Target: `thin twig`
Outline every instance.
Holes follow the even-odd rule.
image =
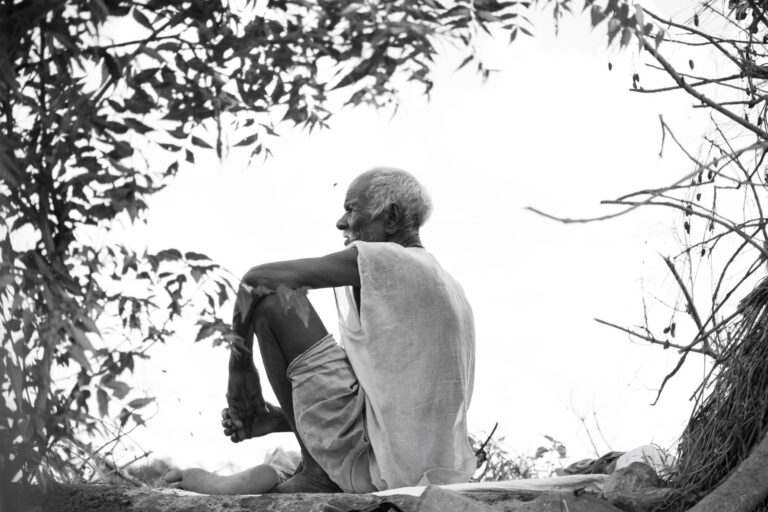
[[[608,451],[612,451],[611,443],[609,443],[600,426],[597,416],[596,412],[593,409],[593,417],[597,430],[601,437],[604,443],[606,444]]]
[[[768,140],[768,132],[753,124],[729,110],[720,106],[715,102],[706,96],[702,94],[696,89],[687,84],[674,67],[658,52],[653,44],[648,42],[643,35],[637,34],[644,49],[648,51],[662,66],[665,70],[676,83],[690,95],[702,102],[710,106],[715,110],[751,131],[764,140]]]
[[[651,17],[659,22],[691,33],[699,36],[708,41],[714,46],[738,67],[741,68],[741,62],[727,51],[720,45],[718,40],[711,35],[698,30],[692,27],[676,23],[670,20],[666,20],[645,8],[642,10]]]
[[[663,259],[679,286],[685,297],[687,304],[687,309],[696,324],[699,332],[703,331],[704,327],[695,305],[692,297],[689,291],[685,285],[682,279],[671,260],[667,257],[663,257]],[[707,352],[709,352],[709,345],[708,340],[704,339],[702,341]]]
[[[665,376],[655,398],[651,405],[655,405],[657,404],[666,385],[671,378],[674,377],[683,365],[688,355],[692,350],[684,351],[677,364],[673,370]]]
[[[689,84],[692,87],[697,87],[703,85],[714,84],[735,79],[742,78],[742,74],[735,74],[727,77],[709,79],[705,79]],[[681,85],[672,86],[653,89],[628,89],[632,92],[641,93],[653,93],[666,92],[680,89]]]
[[[626,333],[632,336],[649,342],[653,344],[657,344],[666,348],[670,347],[678,349],[680,353],[688,351],[696,352],[717,359],[717,355],[709,349],[700,349],[696,347],[689,347],[672,343],[668,341],[662,341],[652,336],[648,336],[629,329],[598,318],[594,318],[595,321],[599,323],[616,329]]]
[[[699,205],[693,205],[685,206],[666,201],[653,201],[650,200],[641,202],[619,201],[602,201],[603,204],[609,204],[637,206],[649,205],[650,206],[664,206],[674,208],[709,220],[716,224],[723,226],[732,230],[751,245],[758,250],[764,259],[768,259],[768,250],[750,238],[740,227],[720,218],[716,213],[709,213],[706,211],[697,211],[694,206],[701,210],[707,210]]]
[[[599,458],[600,457],[600,453],[591,435],[591,433],[587,425],[584,417],[579,416],[579,420],[580,420],[582,424],[594,451],[595,455]]]
[[[498,422],[496,422],[491,432],[486,439],[478,449],[475,453],[476,457],[479,453],[481,453],[485,447],[490,441],[492,437],[497,429],[498,425]]]
[[[693,171],[687,174],[669,186],[664,188],[649,191],[650,197],[641,202],[626,203],[622,201],[602,201],[602,204],[629,204],[630,206],[624,210],[611,214],[589,218],[573,218],[561,217],[544,212],[536,208],[528,206],[524,209],[542,216],[565,224],[597,222],[614,218],[624,215],[646,204],[661,204],[659,203],[650,203],[654,198],[669,190],[673,189],[697,176],[697,175],[721,159],[714,158],[710,164],[702,164]],[[732,155],[737,156],[749,151],[768,148],[768,141],[754,143],[737,151]],[[768,257],[768,253],[764,254]]]

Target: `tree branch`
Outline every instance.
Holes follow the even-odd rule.
[[[768,140],[768,133],[762,129],[739,116],[729,110],[722,107],[712,100],[685,82],[685,81],[670,63],[658,52],[653,44],[648,42],[644,36],[637,34],[643,47],[656,59],[675,82],[690,95],[744,127],[757,135],[764,140]]]
[[[686,300],[688,306],[687,308],[689,313],[695,322],[699,332],[702,332],[704,328],[700,317],[696,308],[692,297],[671,260],[667,257],[663,257],[664,261],[676,280],[682,291]],[[702,341],[705,351],[709,353],[710,349],[708,340],[705,337]]]
[[[730,60],[741,70],[741,62],[722,47],[716,39],[710,35],[696,29],[692,27],[676,23],[670,20],[666,20],[645,8],[642,8],[644,12],[657,21],[666,25],[680,29],[696,35],[705,39],[711,43],[714,46]]]
[[[751,245],[758,250],[764,259],[768,259],[768,250],[753,240],[741,229],[736,225],[727,223],[728,221],[720,219],[717,214],[698,211],[691,206],[683,206],[675,203],[664,201],[653,201],[649,199],[648,201],[639,202],[617,201],[601,201],[605,204],[627,205],[636,206],[650,205],[671,207],[709,220],[719,225],[723,226],[732,230]],[[700,206],[696,205],[700,209],[704,209]]]
[[[665,349],[670,347],[675,348],[681,353],[690,351],[691,352],[696,352],[710,357],[717,360],[718,356],[710,348],[702,349],[694,347],[689,347],[673,343],[666,340],[662,341],[652,336],[645,335],[629,329],[598,318],[594,318],[595,321],[599,323],[616,329],[626,333],[632,336],[649,342],[655,344],[663,346]]]
[[[741,73],[720,78],[702,79],[700,81],[689,84],[692,87],[710,84],[718,84],[727,81],[741,78],[743,77]],[[666,92],[681,89],[680,85],[672,86],[654,89],[628,89],[632,92],[641,93],[653,93]]]

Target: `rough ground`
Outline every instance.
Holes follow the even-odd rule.
[[[406,512],[417,512],[421,498],[408,495],[383,496],[342,494],[309,494],[242,496],[211,496],[182,493],[168,489],[140,489],[111,485],[86,484],[58,486],[45,494],[37,490],[15,488],[9,493],[8,512],[26,511],[35,512],[242,512],[250,511],[271,512],[344,512],[369,508],[386,501],[396,504]],[[569,512],[602,511],[614,512],[618,510],[607,503],[591,496],[569,492],[513,491],[493,491],[489,492],[465,492],[464,495],[495,510],[510,512],[514,511],[541,512],[561,509],[560,502],[566,499]]]

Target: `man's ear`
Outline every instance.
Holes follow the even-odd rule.
[[[393,203],[388,206],[387,210],[387,214],[385,228],[387,234],[391,235],[398,231],[401,227],[403,220],[403,215],[402,211],[398,205]]]

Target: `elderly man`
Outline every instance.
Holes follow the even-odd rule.
[[[226,408],[223,412],[224,431],[234,443],[273,432],[294,431],[301,447],[302,464],[292,477],[276,486],[272,492],[367,492],[428,483],[440,484],[467,481],[476,465],[467,437],[467,413],[473,385],[474,329],[472,311],[461,287],[422,245],[418,231],[431,213],[431,200],[415,177],[398,169],[378,168],[359,175],[348,188],[338,229],[343,231],[346,249],[326,256],[271,263],[254,267],[243,276],[234,317],[234,328],[245,341],[245,348],[232,348]],[[334,288],[339,315],[341,346],[335,342],[310,304],[307,323],[292,309],[285,309],[275,294],[267,293],[281,285],[293,288]],[[234,493],[263,492],[254,483],[255,468],[227,478],[180,472],[181,486],[188,489]],[[264,366],[280,407],[265,403],[251,353],[253,333],[257,339]]]

